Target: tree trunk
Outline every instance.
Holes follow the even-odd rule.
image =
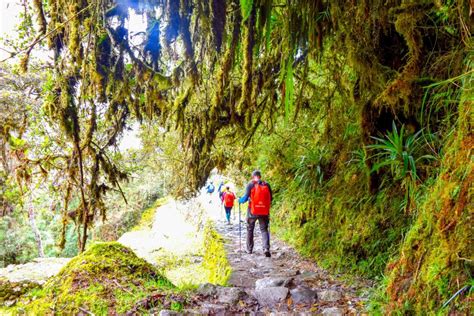
[[[45,257],[44,253],[42,241],[40,232],[36,225],[35,216],[33,205],[29,202],[28,212],[29,222],[34,234],[36,243],[37,243],[38,253],[39,257]]]

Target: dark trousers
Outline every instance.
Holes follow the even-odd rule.
[[[257,219],[258,220],[260,229],[262,236],[263,250],[270,250],[270,239],[268,227],[269,227],[269,216],[254,216],[250,217],[247,217],[247,250],[252,253],[254,245],[254,230]]]
[[[231,211],[233,207],[232,206],[230,207],[224,206],[226,215],[226,218],[228,222],[230,221]]]

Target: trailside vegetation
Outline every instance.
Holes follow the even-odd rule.
[[[465,291],[441,308],[458,290],[472,285],[472,230],[469,225],[472,214],[472,89],[473,13],[472,0],[313,1],[293,0],[154,0],[140,1],[84,0],[66,4],[60,0],[49,0],[25,5],[23,42],[13,55],[21,57],[21,67],[26,71],[31,50],[36,46],[44,45],[52,51],[54,63],[43,90],[43,112],[53,128],[62,131],[63,154],[34,162],[25,159],[22,170],[58,168],[51,161],[59,161],[65,176],[59,186],[63,197],[62,207],[66,211],[73,196],[78,198],[76,222],[79,248],[84,251],[90,226],[97,216],[106,218],[103,196],[112,189],[122,191],[119,183],[128,176],[111,157],[111,152],[132,118],[141,122],[150,121],[179,136],[172,153],[181,185],[176,194],[186,195],[203,186],[212,168],[247,170],[260,167],[275,189],[274,219],[280,233],[296,244],[304,253],[333,268],[350,268],[370,276],[385,276],[382,293],[373,306],[387,313],[462,313],[468,310],[469,298]],[[136,31],[130,22],[135,15],[141,16],[145,26]],[[2,132],[2,139],[11,141],[16,134],[7,129]],[[17,173],[19,181],[28,180],[29,172]]]
[[[216,231],[211,222],[207,222],[204,228],[204,243],[203,247],[204,251],[202,264],[208,275],[206,279],[209,283],[223,285],[227,285],[227,282],[230,277],[232,270],[227,258],[226,252],[222,238]]]

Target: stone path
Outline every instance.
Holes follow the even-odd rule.
[[[239,313],[262,314],[276,313],[283,314],[360,315],[364,313],[364,300],[355,293],[366,288],[370,285],[361,283],[357,286],[347,286],[331,277],[329,273],[319,268],[313,263],[302,258],[289,246],[275,238],[271,238],[271,258],[266,258],[263,254],[261,243],[261,236],[257,225],[255,232],[255,247],[253,255],[245,253],[246,225],[242,222],[242,250],[239,244],[239,229],[238,220],[234,221],[232,225],[227,225],[223,220],[216,220],[216,227],[219,233],[224,237],[229,261],[233,269],[229,283],[231,287],[221,287],[208,284],[202,286],[199,290],[200,295],[197,304],[201,306],[198,312],[221,315]]]

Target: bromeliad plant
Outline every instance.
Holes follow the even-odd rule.
[[[371,173],[377,172],[384,167],[389,167],[391,175],[397,180],[401,180],[401,184],[405,191],[405,200],[402,207],[406,210],[415,206],[414,201],[417,180],[419,179],[417,171],[417,164],[423,160],[430,159],[437,159],[431,155],[422,155],[423,148],[422,141],[422,130],[410,135],[406,136],[404,125],[398,130],[395,122],[392,122],[392,131],[387,133],[384,138],[372,137],[377,143],[365,147],[372,151],[373,155],[369,158],[376,161],[371,170]]]

